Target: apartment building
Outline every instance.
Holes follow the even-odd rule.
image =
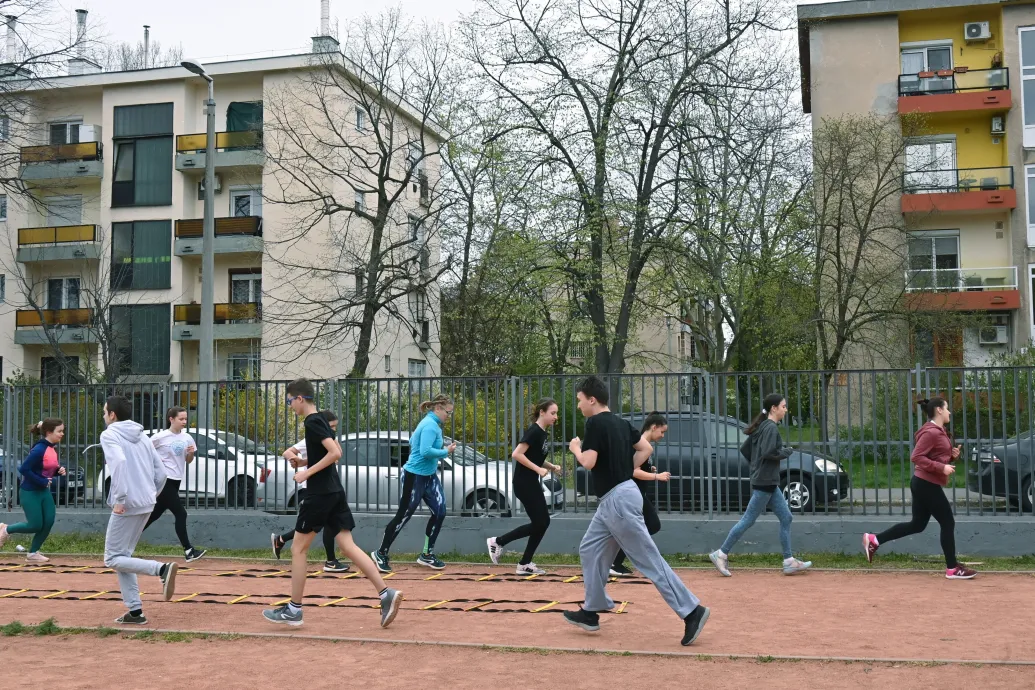
[[[907,237],[906,306],[933,316],[933,324],[944,314],[946,327],[917,328],[910,334],[908,360],[931,366],[980,366],[996,356],[1028,345],[1035,335],[1035,19],[1035,3],[1028,0],[899,0],[895,2],[851,0],[798,7],[799,50],[804,111],[811,114],[814,131],[825,118],[851,114],[875,113],[898,117],[919,114],[924,132],[907,140],[900,205]],[[949,318],[950,314],[976,317],[970,320]]]
[[[33,84],[19,97],[27,106],[0,121],[0,144],[15,149],[17,163],[5,174],[22,182],[26,192],[0,197],[0,229],[8,240],[0,250],[0,354],[4,379],[18,371],[53,382],[69,380],[67,361],[84,370],[117,366],[120,381],[196,380],[198,376],[206,125],[207,82],[179,66],[102,74],[86,59],[71,61],[68,75]],[[311,279],[304,271],[284,269],[333,243],[326,218],[302,243],[277,244],[297,227],[293,209],[269,201],[263,190],[277,183],[264,146],[263,101],[271,91],[285,93],[320,62],[315,56],[339,48],[332,36],[313,38],[313,53],[206,64],[215,85],[216,114],[215,255],[215,370],[219,379],[285,379],[301,376],[320,378],[346,376],[354,362],[354,347],[346,337],[330,347],[303,347],[307,329],[275,317],[291,311],[294,291]],[[367,374],[372,377],[423,376],[439,372],[436,289],[409,295],[392,316],[383,315],[376,326]],[[421,184],[407,185],[401,207],[419,215],[427,200],[427,184],[438,177],[434,158],[421,162]],[[331,298],[362,286],[362,275],[346,273],[311,283]],[[440,260],[436,236],[419,227],[420,238],[413,248],[423,269]],[[354,137],[373,136],[364,112],[342,114],[356,120]],[[410,130],[404,115],[394,121],[400,140]],[[333,189],[335,198],[352,200],[351,190]],[[424,150],[437,148],[437,138],[424,136]]]

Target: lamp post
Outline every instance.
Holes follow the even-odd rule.
[[[199,349],[199,380],[204,383],[211,383],[214,379],[214,203],[215,123],[214,81],[197,59],[185,59],[180,63],[183,67],[206,80],[208,88],[208,97],[205,103],[206,108],[207,124],[202,261],[202,281]],[[204,415],[204,419],[199,421],[199,428],[210,428],[211,391],[207,390],[203,392],[205,404],[200,407],[199,414]]]

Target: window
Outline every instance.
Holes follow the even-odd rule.
[[[357,131],[364,132],[366,129],[367,116],[365,110],[361,107],[357,106],[355,109],[355,127]]]
[[[250,187],[242,188],[231,188],[230,193],[231,215],[235,217],[262,216],[262,196],[260,188]]]
[[[1035,264],[1029,264],[1029,284],[1032,290],[1029,294],[1031,296],[1035,296]],[[1030,297],[1031,307],[1031,333],[1032,340],[1035,340],[1035,298]],[[2,280],[0,280],[0,286],[2,286]]]
[[[365,268],[360,268],[355,271],[355,289],[357,297],[365,294],[365,280],[366,276],[365,272]]]
[[[7,219],[8,206],[7,203],[7,194],[0,194],[0,221],[6,221]]]
[[[1023,147],[1028,148],[1035,148],[1035,27],[1020,28],[1020,52],[1022,87],[1023,135]]]
[[[961,280],[959,242],[958,232],[953,231],[949,232],[915,235],[908,241],[909,265],[910,271],[908,289],[935,289],[939,288],[954,289],[960,287]]]
[[[952,69],[952,41],[933,41],[920,44],[914,43],[902,44],[901,61],[901,75],[916,75],[921,72],[936,72],[940,70]],[[901,89],[904,94],[913,93],[935,93],[953,90],[953,76],[922,78],[915,76],[911,78],[902,78]]]
[[[168,375],[169,371],[171,308],[169,304],[116,306],[111,307],[111,325],[116,358],[116,365],[120,375]]]
[[[0,274],[0,303],[4,303],[6,299],[6,274]]]
[[[365,199],[365,193],[356,190],[354,201],[354,210],[358,212],[366,212]]]
[[[239,381],[244,380],[260,380],[261,360],[258,353],[233,353],[228,355],[227,360],[228,371],[227,376],[229,380]]]
[[[47,214],[47,225],[52,226],[65,226],[80,225],[82,221],[82,195],[72,195],[70,196],[50,196],[45,199]]]
[[[956,149],[955,137],[935,137],[907,142],[906,151],[904,193],[951,191],[957,190]]]
[[[128,290],[143,289],[167,289],[171,287],[171,257],[172,239],[171,220],[112,223],[112,289]]]
[[[407,167],[416,174],[423,173],[424,169],[423,158],[423,148],[420,142],[410,142],[408,146],[407,161]]]
[[[419,289],[409,294],[409,303],[413,319],[418,323],[424,321],[426,317],[428,302],[427,295],[423,289]]]
[[[384,369],[385,373],[391,373],[391,356],[387,354],[384,357]]]
[[[114,108],[114,131],[115,163],[112,187],[112,207],[172,205],[173,139],[173,103],[133,106],[119,106]]]
[[[0,140],[8,140],[10,137],[10,120],[9,116],[5,115],[0,115]]]
[[[912,343],[913,359],[924,367],[957,367],[963,365],[963,332],[962,328],[947,327],[942,329],[933,330],[925,328],[918,328],[913,331]]]
[[[1027,243],[1028,247],[1035,248],[1035,165],[1025,167],[1027,228]]]
[[[81,120],[64,122],[54,122],[49,124],[49,145],[55,145],[74,144],[80,142],[80,130]]]
[[[53,310],[70,309],[80,309],[80,278],[53,278],[47,280],[47,309]]]
[[[419,245],[424,245],[424,231],[422,219],[418,216],[410,215],[408,217],[408,225],[411,239],[415,241]]]
[[[41,381],[45,384],[71,384],[79,382],[76,374],[79,370],[79,357],[73,356],[66,356],[63,367],[60,358],[52,357],[45,357],[41,358]]]
[[[262,283],[261,268],[232,270],[230,274],[230,287],[231,303],[243,304],[252,303],[260,304],[262,300]]]
[[[408,359],[408,376],[412,378],[422,378],[426,376],[426,363],[424,360],[412,359]]]

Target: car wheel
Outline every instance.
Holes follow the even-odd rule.
[[[227,483],[226,500],[228,506],[238,508],[249,508],[256,507],[257,501],[255,480],[250,477],[234,477]]]
[[[781,478],[781,488],[792,512],[801,513],[812,511],[814,506],[813,490],[809,475],[797,473],[792,473]]]
[[[506,501],[499,493],[493,490],[479,490],[472,494],[466,499],[462,516],[483,517],[498,516],[504,514],[506,510]]]
[[[1021,492],[1021,513],[1031,514],[1033,511],[1033,505],[1035,505],[1035,483],[1031,477],[1029,477],[1026,482]]]

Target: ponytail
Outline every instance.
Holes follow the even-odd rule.
[[[745,435],[750,435],[754,433],[758,427],[768,416],[772,408],[779,406],[786,399],[782,394],[772,393],[764,398],[762,405],[762,409],[745,430]]]
[[[551,398],[542,398],[533,407],[530,412],[530,421],[535,422],[538,420],[539,416],[548,410],[552,406],[557,405],[556,401]]]
[[[439,394],[430,400],[421,402],[418,409],[421,414],[425,414],[432,409],[442,406],[453,405],[453,400],[443,394]]]
[[[44,439],[48,434],[52,432],[60,426],[64,425],[63,419],[58,418],[46,418],[29,427],[28,431],[30,434]]]

